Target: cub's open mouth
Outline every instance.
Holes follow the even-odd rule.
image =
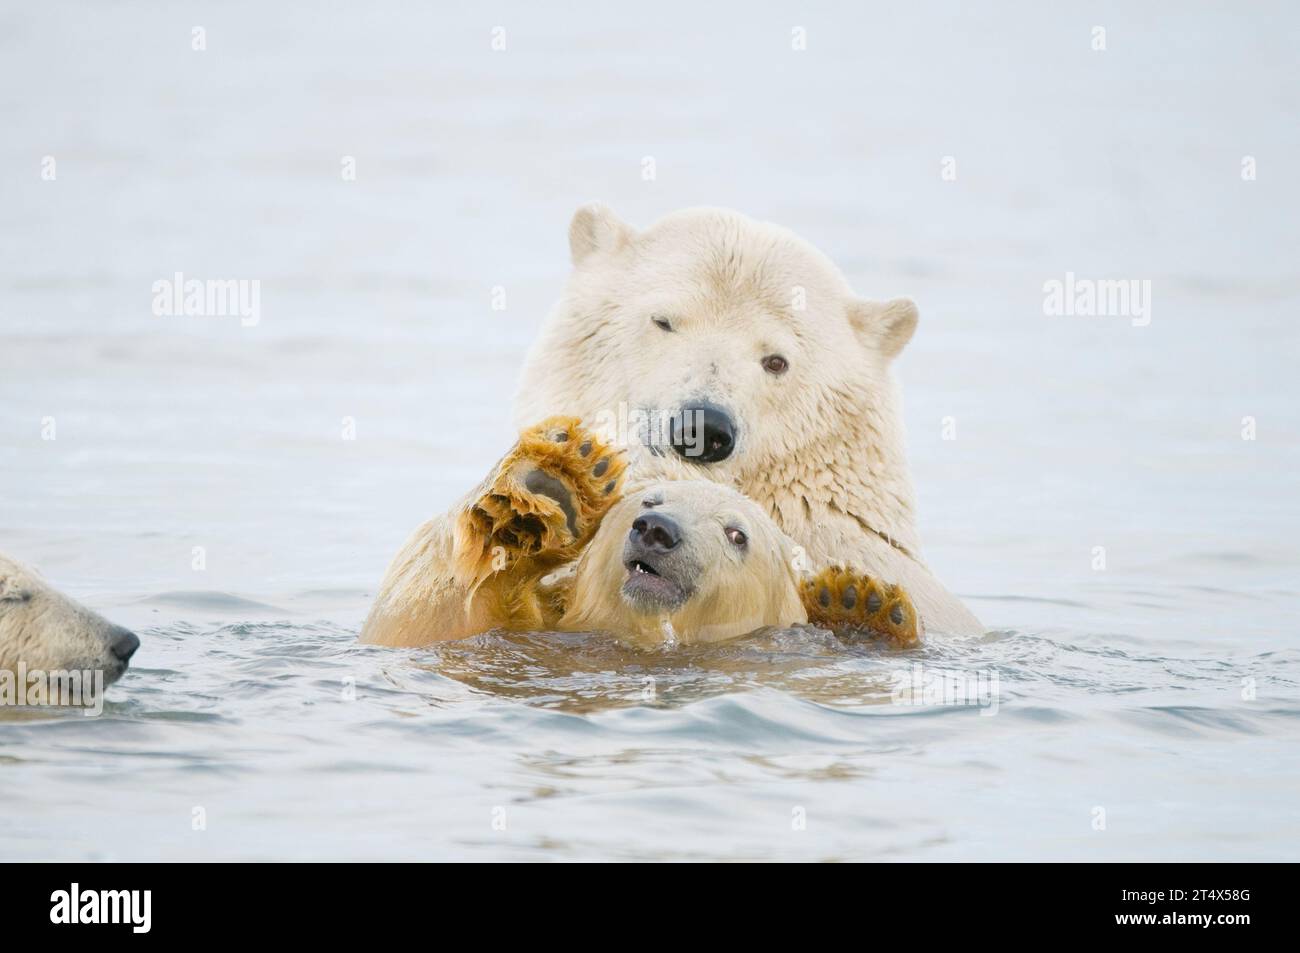
[[[649,563],[639,560],[630,560],[627,566],[629,573],[633,574],[640,573],[646,573],[657,576],[660,575]]]
[[[685,600],[686,594],[682,586],[664,575],[658,566],[644,558],[632,558],[625,561],[627,575],[621,590],[625,599],[635,607],[653,610],[671,609],[681,605]]]

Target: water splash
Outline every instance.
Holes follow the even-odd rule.
[[[661,622],[661,632],[663,636],[663,648],[668,649],[672,649],[678,647],[678,637],[672,625],[670,618],[664,617]]]

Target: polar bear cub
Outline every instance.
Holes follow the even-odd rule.
[[[116,681],[124,675],[140,643],[136,634],[109,621],[54,589],[34,571],[0,553],[0,690],[6,681],[12,689],[19,674],[40,679],[60,673],[99,673],[104,686]],[[0,691],[0,705],[5,702],[11,692]]]
[[[392,563],[361,636],[364,642],[412,646],[495,630],[597,631],[643,646],[724,641],[767,627],[809,623],[838,632],[879,637],[899,646],[915,645],[923,627],[907,592],[861,573],[830,565],[815,575],[803,572],[803,554],[760,506],[734,489],[706,480],[652,482],[623,497],[624,455],[609,448],[575,418],[554,417],[528,429],[478,488],[449,514],[422,525]]]

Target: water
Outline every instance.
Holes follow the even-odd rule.
[[[501,859],[1296,859],[1300,664],[1297,642],[1300,437],[1298,223],[1297,12],[1281,3],[1246,15],[1180,4],[1178,16],[1103,4],[1083,19],[1027,3],[989,10],[663,6],[634,14],[582,4],[562,16],[527,10],[317,9],[310,18],[249,3],[199,8],[51,3],[0,15],[0,549],[39,566],[59,587],[140,633],[145,644],[100,719],[45,713],[0,721],[0,858],[11,859],[450,858]],[[640,654],[583,636],[489,636],[427,650],[397,651],[355,645],[373,587],[406,533],[474,485],[510,440],[510,399],[521,358],[565,275],[567,216],[597,197],[637,224],[686,204],[723,204],[791,226],[829,252],[863,293],[916,297],[923,323],[900,361],[927,559],[991,628],[987,637],[897,655],[798,632],[765,633],[728,646]],[[261,321],[153,316],[150,285],[174,273],[262,281]],[[1044,317],[1042,283],[1065,275],[1152,281],[1152,320]],[[916,666],[997,680],[997,706],[897,704]],[[808,51],[790,52],[792,26],[808,28]],[[1106,25],[1107,51],[1089,49],[1092,25]],[[493,26],[506,26],[507,51],[489,50]],[[1241,156],[1257,157],[1258,179],[1242,181]],[[356,157],[357,181],[340,179],[341,157]],[[192,26],[205,26],[207,50],[190,49]],[[956,181],[940,179],[942,156],[956,159]]]

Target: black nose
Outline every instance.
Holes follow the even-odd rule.
[[[128,661],[137,650],[140,644],[138,637],[130,631],[121,627],[114,627],[109,634],[109,644],[110,650],[115,657],[124,663]]]
[[[736,436],[736,425],[726,412],[712,404],[701,403],[695,405],[683,407],[679,416],[670,421],[670,437],[673,448],[680,456],[697,463],[711,463],[725,460],[733,452]]]
[[[660,513],[647,513],[634,521],[630,535],[631,539],[647,549],[656,552],[669,552],[681,543],[681,532],[677,524],[670,518]]]

